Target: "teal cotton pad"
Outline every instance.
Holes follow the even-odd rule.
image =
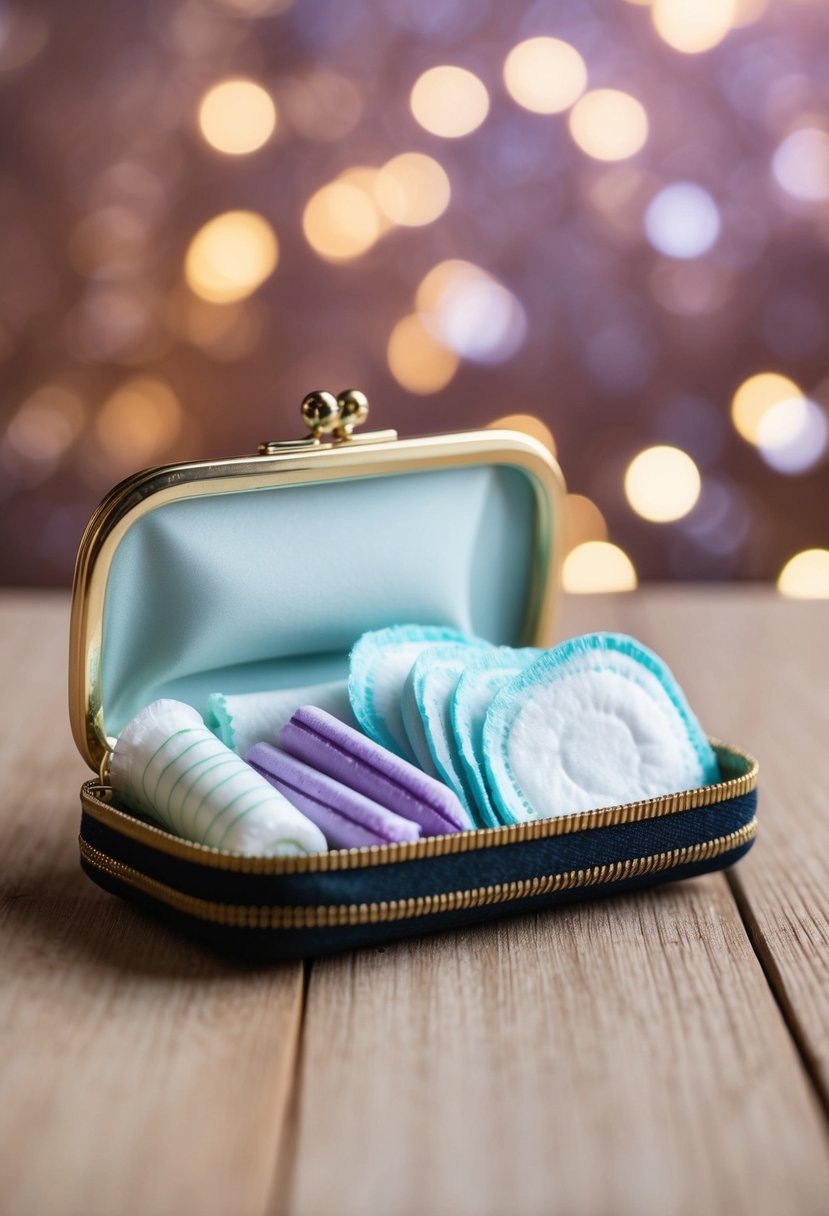
[[[453,692],[450,709],[451,723],[456,752],[465,784],[470,792],[473,813],[480,827],[496,827],[500,822],[493,806],[487,784],[483,750],[483,731],[486,714],[496,694],[544,651],[531,647],[515,649],[508,647],[497,647],[477,655],[464,668]]]
[[[465,643],[438,643],[424,648],[416,659],[405,682],[401,698],[401,714],[410,745],[420,766],[424,771],[448,784],[455,792],[467,812],[473,814],[474,798],[463,771],[451,723],[451,703],[455,688],[464,668],[480,654],[492,649],[491,644],[476,639]]]
[[[359,725],[368,736],[398,755],[416,764],[417,759],[408,739],[401,714],[401,696],[405,682],[417,657],[426,646],[441,642],[468,643],[477,640],[449,627],[406,624],[368,632],[360,637],[351,651],[348,691],[353,713]]]
[[[705,785],[720,780],[716,756],[671,671],[656,655],[626,635],[598,633],[571,640],[546,652],[499,692],[487,712],[483,734],[486,776],[500,822],[507,824],[597,809]]]

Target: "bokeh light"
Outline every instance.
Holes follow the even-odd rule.
[[[264,88],[250,80],[226,80],[210,89],[202,99],[199,109],[199,127],[204,138],[214,149],[230,155],[248,154],[260,148],[269,140],[276,126],[276,110],[272,99]]]
[[[139,468],[162,455],[179,434],[183,423],[183,412],[175,394],[165,382],[153,377],[137,377],[123,384],[107,398],[95,420],[94,433],[105,455],[119,468]]]
[[[456,66],[442,65],[429,69],[418,78],[411,92],[410,105],[414,118],[427,132],[446,138],[462,137],[477,129],[484,122],[489,110],[489,95],[483,83],[472,71]]]
[[[419,285],[416,300],[419,311],[430,316],[436,334],[444,344],[465,359],[481,363],[501,363],[512,357],[521,346],[526,334],[526,314],[516,296],[482,268],[461,260],[452,259],[433,268]]]
[[[381,234],[381,224],[377,207],[370,191],[352,180],[339,179],[322,187],[311,197],[304,210],[302,220],[303,231],[310,246],[321,257],[330,261],[346,261],[361,256],[373,246]]]
[[[277,264],[279,253],[277,238],[272,228],[261,215],[248,211],[230,211],[215,217],[204,225],[192,239],[185,258],[185,278],[191,289],[204,299],[216,303],[235,301],[250,295],[272,274]]]
[[[599,541],[608,541],[608,527],[602,512],[592,500],[582,494],[567,493],[565,505],[565,536],[564,549],[567,554],[579,545]]]
[[[669,257],[680,259],[690,259],[702,256],[712,248],[719,237],[721,224],[719,210],[715,201],[708,191],[691,182],[678,182],[665,187],[656,194],[647,207],[644,222],[646,236],[655,249]]]
[[[296,135],[315,142],[332,143],[342,139],[352,131],[360,119],[363,109],[363,99],[355,83],[346,76],[327,67],[319,67],[301,77],[289,77],[280,88],[278,97],[281,116]]]
[[[569,129],[574,140],[580,149],[592,158],[603,161],[615,161],[629,158],[641,150],[648,138],[648,118],[643,105],[630,94],[615,89],[601,88],[583,94],[573,107],[569,116]]]
[[[788,561],[780,572],[777,582],[778,589],[784,596],[800,599],[829,599],[829,550],[817,548],[800,551]]]
[[[420,395],[435,393],[446,387],[455,375],[460,362],[457,355],[442,344],[427,327],[418,314],[411,314],[401,319],[395,326],[390,336],[387,349],[388,366],[397,383],[410,392]]]
[[[431,223],[442,215],[450,202],[451,190],[449,179],[444,169],[435,159],[424,154],[412,152],[398,155],[389,161],[377,172],[374,182],[374,197],[380,209],[391,222],[404,226],[421,226]]]
[[[822,202],[829,198],[829,132],[816,128],[803,128],[793,132],[782,141],[774,152],[772,163],[773,175],[780,186],[794,198],[808,202]]]
[[[688,54],[696,54],[709,50],[720,43],[730,31],[736,16],[736,0],[653,0],[652,17],[655,29],[664,42],[675,50]]]
[[[776,471],[787,474],[799,474],[811,468],[820,461],[826,450],[829,437],[829,426],[825,413],[816,402],[802,396],[777,402],[764,412],[758,423],[757,434],[757,446],[765,462]]]
[[[52,462],[60,458],[82,432],[86,421],[86,409],[79,395],[70,388],[56,384],[42,387],[30,395],[11,418],[6,433],[6,441],[18,455],[32,462]]]
[[[733,424],[740,435],[749,442],[756,445],[759,441],[759,429],[763,416],[773,407],[779,403],[798,399],[803,395],[797,384],[788,377],[776,372],[761,372],[748,377],[738,388],[734,394],[731,405],[731,413]]]
[[[578,545],[566,555],[562,569],[562,584],[565,591],[575,594],[625,592],[634,590],[637,585],[636,571],[629,557],[617,545],[604,541],[589,541]]]
[[[663,523],[678,520],[690,512],[700,496],[701,480],[697,466],[688,454],[673,446],[661,445],[644,450],[631,461],[624,478],[624,488],[629,504],[636,513],[649,521]]]
[[[529,111],[541,114],[554,114],[568,109],[584,91],[587,83],[587,68],[579,52],[568,43],[554,37],[535,37],[520,43],[509,52],[504,64],[504,79],[507,90],[516,102]]]

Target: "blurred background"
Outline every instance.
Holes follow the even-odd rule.
[[[113,483],[146,464],[253,452],[259,440],[299,435],[299,401],[311,388],[361,387],[372,401],[372,424],[410,434],[478,426],[518,414],[555,446],[571,491],[566,584],[573,590],[633,586],[637,579],[769,579],[792,595],[829,595],[829,4],[816,0],[551,0],[506,5],[492,0],[89,0],[80,4],[21,0],[0,4],[0,80],[4,105],[0,182],[0,579],[10,585],[68,585],[78,542],[93,507]]]

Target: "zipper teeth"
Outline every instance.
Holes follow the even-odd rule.
[[[80,839],[80,855],[87,864],[177,910],[199,919],[234,928],[269,929],[315,929],[391,922],[511,902],[578,888],[600,885],[664,871],[690,863],[712,859],[748,843],[757,833],[757,820],[755,816],[748,823],[726,835],[696,844],[638,858],[505,883],[397,900],[368,903],[313,906],[255,906],[224,904],[184,894],[107,856]]]
[[[758,765],[754,758],[736,748],[711,741],[721,756],[741,762],[746,768],[740,775],[712,785],[632,803],[507,826],[481,829],[424,838],[414,842],[366,846],[298,857],[273,858],[241,856],[180,839],[119,809],[101,798],[96,791],[103,789],[96,781],[85,782],[81,792],[82,807],[93,818],[123,835],[167,854],[192,863],[233,872],[275,875],[342,871],[469,852],[484,848],[505,846],[569,834],[580,831],[632,823],[707,806],[746,795],[757,787]]]

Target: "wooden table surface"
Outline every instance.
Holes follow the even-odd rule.
[[[829,604],[784,602],[767,589],[674,589],[569,600],[558,634],[608,627],[631,631],[666,657],[710,733],[747,748],[761,760],[759,842],[734,872],[316,962],[265,968],[225,961],[95,887],[80,872],[77,859],[78,787],[87,774],[70,740],[65,707],[67,600],[63,595],[8,594],[0,600],[0,654],[7,709],[0,739],[2,884],[0,1146],[0,1211],[5,1216],[259,1216],[681,1216],[685,1213],[824,1216],[829,1202]]]

